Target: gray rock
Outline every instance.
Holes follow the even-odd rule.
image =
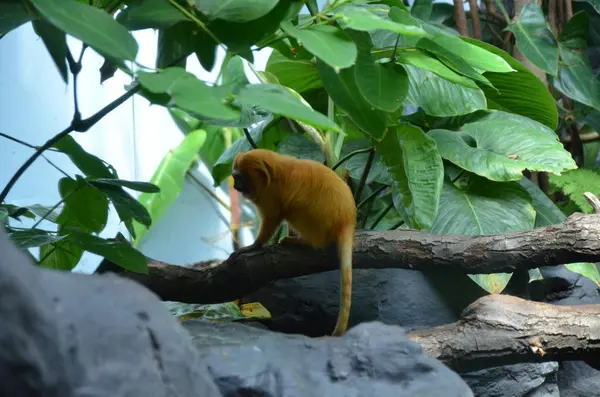
[[[545,363],[526,363],[502,366],[461,374],[462,378],[466,381],[477,397],[521,397],[542,396],[547,397],[554,396],[559,397],[558,393],[550,394],[544,394],[544,390],[554,390],[556,385],[555,378],[559,363],[553,362]]]
[[[569,361],[561,363],[558,375],[558,383],[561,397],[596,397],[600,396],[600,372],[582,361]]]
[[[221,396],[209,375],[187,333],[156,296],[136,283],[114,276],[88,276],[42,269],[33,266],[29,259],[10,242],[4,230],[0,228],[0,358],[0,397],[45,396],[51,397],[86,396]]]
[[[434,397],[473,396],[472,392],[460,377],[437,360],[422,354],[420,346],[409,340],[401,328],[380,323],[364,323],[349,330],[342,338],[310,338],[300,335],[282,334],[234,323],[212,323],[202,320],[192,319],[183,323],[192,336],[217,385],[225,396],[257,396],[272,397],[349,396],[423,396]]]

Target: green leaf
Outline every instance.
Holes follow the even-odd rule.
[[[188,20],[181,12],[171,5],[168,0],[138,0],[129,3],[125,9],[118,15],[117,20],[130,30],[148,29],[146,28],[159,29],[168,27],[178,22]]]
[[[45,245],[40,248],[40,267],[61,270],[70,271],[78,264],[84,252],[85,251],[73,243],[67,235],[62,236],[67,237],[58,242]]]
[[[237,94],[236,99],[241,103],[249,106],[253,105],[257,105],[274,113],[297,120],[304,122],[317,128],[328,129],[337,132],[341,131],[339,127],[332,121],[322,114],[315,111],[298,100],[283,86],[272,84],[256,84],[252,85],[248,85]]]
[[[360,51],[354,68],[356,84],[360,92],[366,101],[376,108],[384,111],[391,112],[398,110],[406,97],[409,85],[408,76],[405,69],[400,65],[393,63],[380,64],[374,61],[369,52],[364,51]]]
[[[65,32],[79,39],[90,46],[103,55],[111,57],[117,60],[135,60],[138,48],[137,42],[126,28],[112,18],[109,14],[102,10],[73,0],[63,0],[59,1],[49,0],[30,0],[37,9],[49,22]]]
[[[395,192],[394,203],[399,212],[408,216],[405,220],[412,228],[421,229],[429,229],[437,215],[444,174],[443,162],[437,150],[435,141],[430,138],[419,128],[406,123],[402,123],[396,127],[390,128],[383,141],[376,148],[394,181]]]
[[[169,151],[163,158],[154,173],[151,179],[151,183],[160,187],[160,193],[156,194],[143,193],[139,196],[138,201],[147,210],[151,217],[154,224],[160,219],[177,198],[183,188],[185,176],[192,165],[198,158],[198,152],[205,143],[207,134],[204,130],[199,129],[186,135],[182,142],[175,148]],[[137,247],[148,229],[139,223],[134,221],[134,227],[136,236],[132,246]]]
[[[189,112],[202,116],[227,120],[232,120],[239,119],[240,115],[239,110],[227,104],[226,101],[227,93],[220,87],[209,87],[203,82],[192,76],[182,76],[175,81],[169,89],[171,95],[174,103],[180,108]]]
[[[558,174],[577,167],[569,152],[565,150],[554,132],[538,122],[513,114],[498,111],[494,111],[476,122],[465,124],[459,132],[439,129],[429,131],[428,135],[437,141],[439,151],[443,158],[464,169],[494,181],[517,181],[521,179],[523,170],[542,171]]]
[[[524,176],[520,181],[521,186],[526,189],[532,199],[532,204],[536,212],[535,224],[534,227],[539,228],[560,223],[566,219],[565,215],[554,203],[537,185]]]
[[[131,181],[116,179],[99,178],[97,179],[90,179],[87,181],[90,185],[98,187],[110,185],[115,186],[125,187],[133,190],[148,193],[156,193],[160,191],[159,187],[151,183],[135,181]]]
[[[150,215],[144,206],[122,188],[106,184],[106,185],[100,184],[97,187],[113,204],[120,218],[124,223],[132,237],[135,239],[136,237],[135,231],[133,227],[133,220],[135,220],[149,228],[151,226],[152,222]]]
[[[32,25],[35,33],[40,36],[45,46],[52,58],[64,82],[68,83],[68,71],[66,58],[68,49],[67,46],[65,33],[42,19],[32,21]]]
[[[352,29],[360,31],[387,30],[405,36],[426,36],[430,35],[425,30],[418,26],[399,23],[392,20],[386,19],[378,15],[370,8],[351,6],[346,6],[335,10],[334,18]],[[394,8],[399,12],[405,13],[406,11]]]
[[[302,46],[328,65],[335,69],[341,69],[350,67],[354,64],[357,54],[356,44],[350,39],[344,31],[337,27],[328,25],[318,25],[305,29],[298,29],[288,21],[281,22],[281,28],[284,32],[297,39]]]
[[[40,217],[45,217],[45,219],[49,221],[54,223],[58,223],[58,217],[64,206],[60,206],[54,210],[49,206],[45,206],[37,204],[27,206],[28,209],[36,215]]]
[[[10,231],[9,236],[15,245],[20,248],[25,249],[35,247],[39,247],[62,240],[66,236],[56,236],[45,231],[37,229],[32,229],[28,230]]]
[[[244,70],[244,66],[242,58],[237,55],[232,57],[227,57],[221,68],[222,68],[222,85],[228,87],[232,94],[236,94],[249,83]]]
[[[416,0],[410,10],[411,11],[411,15],[420,20],[426,21],[430,18],[433,4],[433,0]]]
[[[375,182],[386,185],[392,185],[393,181],[384,163],[383,162],[380,154],[376,152],[370,171],[367,177],[366,183],[369,184]],[[342,164],[342,167],[346,169],[352,178],[358,181],[362,175],[369,153],[363,153],[355,155]],[[341,158],[354,151],[367,148],[371,148],[372,146],[368,139],[362,138],[351,138],[345,140],[339,157]]]
[[[10,217],[21,222],[20,217],[24,216],[30,219],[35,219],[35,214],[30,211],[28,207],[20,207],[15,205],[7,204],[0,204],[0,210],[3,210],[3,212],[7,218]]]
[[[307,135],[301,134],[291,134],[286,136],[278,147],[278,152],[282,154],[292,156],[296,158],[313,160],[322,163],[325,159],[324,153],[319,146],[313,140],[308,138]]]
[[[195,77],[183,68],[174,66],[172,67],[166,68],[155,73],[145,72],[141,71],[137,73],[137,77],[141,85],[149,91],[156,94],[167,93],[169,89],[177,79],[183,76]]]
[[[430,230],[431,233],[447,235],[491,235],[532,229],[534,225],[535,211],[531,204],[531,199],[526,191],[516,182],[494,182],[469,174],[470,182],[465,184],[462,189],[446,181],[443,188],[437,216]],[[475,282],[490,293],[500,293],[505,287],[510,279],[511,274],[502,273],[487,275],[469,275]]]
[[[22,1],[13,1],[9,2],[5,1],[0,1],[0,36],[34,19],[34,15],[30,14],[24,6]]]
[[[108,201],[104,195],[97,189],[81,180],[77,181],[70,178],[66,177],[60,179],[58,185],[61,196],[64,201],[64,206],[60,214],[57,218],[57,222],[62,225],[75,226],[79,227],[89,232],[94,232],[98,233],[102,231],[106,225],[108,217]]]
[[[116,171],[111,171],[101,159],[87,152],[69,135],[68,135],[53,145],[54,148],[67,155],[76,166],[88,177],[103,178],[116,178]]]
[[[600,110],[600,82],[592,71],[589,60],[587,56],[587,42],[589,22],[588,14],[582,11],[574,15],[569,21],[559,36],[559,44],[561,59],[558,72],[558,78],[554,80],[554,87],[565,95],[581,103]]]
[[[127,242],[108,240],[89,234],[79,231],[74,230],[69,230],[70,240],[76,245],[85,250],[101,256],[125,269],[138,273],[148,273],[147,263],[147,259],[144,255],[134,248]]]
[[[218,19],[234,22],[242,23],[257,19],[269,13],[277,4],[279,0],[256,0],[250,2],[246,0],[202,0],[194,3],[195,7],[206,16],[209,20]]]
[[[387,124],[387,118],[386,113],[373,108],[362,96],[356,83],[354,70],[350,69],[341,70],[337,73],[325,63],[318,60],[317,65],[321,79],[326,90],[335,104],[349,116],[363,132],[377,140],[383,137]]]
[[[594,263],[572,263],[565,266],[569,269],[574,272],[582,275],[590,279],[595,282],[600,287],[600,273],[596,264]]]
[[[586,213],[593,213],[593,208],[585,198],[583,194],[586,192],[590,192],[599,197],[600,195],[600,175],[592,170],[584,169],[573,169],[561,175],[549,175],[549,181],[550,185],[562,190],[564,194],[568,196],[571,201],[575,203],[581,212]]]
[[[301,59],[289,59],[284,56],[277,50],[273,50],[268,60],[266,67],[266,71],[275,75],[281,85],[287,86],[299,93],[313,89],[322,87],[323,85],[319,77],[319,73],[316,66],[316,63],[311,60]]]
[[[408,52],[403,52],[397,55],[397,62],[401,64],[408,65],[431,72],[446,80],[449,82],[459,84],[471,89],[478,89],[477,84],[470,79],[463,76],[455,72],[438,60],[420,51],[412,51]]]
[[[557,74],[558,62],[558,49],[556,40],[549,28],[542,9],[536,2],[525,4],[517,21],[507,27],[515,36],[520,51],[535,65],[545,72],[554,76]]]
[[[462,40],[492,52],[504,59],[516,72],[506,73],[487,72],[483,75],[491,82],[494,87],[480,86],[486,96],[489,108],[511,112],[533,119],[555,130],[558,124],[558,111],[554,99],[546,86],[541,80],[518,61],[502,50],[494,46],[478,40],[465,37],[461,37]]]
[[[469,114],[487,107],[485,96],[479,88],[467,88],[462,85],[452,83],[428,71],[407,65],[403,65],[409,77],[409,91],[404,105],[412,104],[423,109],[423,111],[429,115],[439,117],[449,117]]]

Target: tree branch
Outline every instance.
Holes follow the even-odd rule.
[[[412,332],[408,335],[412,340],[420,344],[426,353],[442,361],[451,368],[460,372],[464,372],[497,366],[527,362],[597,359],[600,354],[600,305],[560,306],[530,301],[507,295],[488,295],[477,300],[464,310],[460,320],[454,323]]]
[[[400,268],[416,270],[457,271],[473,274],[489,274],[579,262],[600,262],[600,215],[573,214],[560,224],[534,230],[487,236],[439,235],[407,230],[356,232],[353,260],[353,268]],[[165,300],[169,300],[193,303],[214,303],[234,300],[273,281],[337,269],[337,263],[334,249],[319,251],[306,246],[290,245],[277,245],[238,255],[219,264],[193,268],[170,265],[155,261],[150,261],[148,274],[123,272],[107,261],[100,266],[107,267],[141,283]]]

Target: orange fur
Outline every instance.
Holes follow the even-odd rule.
[[[244,196],[255,204],[261,219],[261,226],[257,237],[252,249],[266,243],[276,230],[279,224],[285,220],[301,239],[315,248],[324,248],[337,243],[340,266],[340,308],[337,322],[333,335],[341,335],[346,331],[350,312],[352,283],[352,254],[356,221],[356,206],[350,187],[333,171],[317,161],[298,159],[262,149],[255,149],[237,155],[233,162],[234,185]]]

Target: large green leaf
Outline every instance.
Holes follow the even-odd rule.
[[[89,234],[79,231],[73,230],[69,230],[69,238],[73,243],[86,251],[99,255],[120,266],[128,270],[139,273],[148,273],[147,262],[147,258],[141,253],[126,242],[120,241],[108,240]]]
[[[277,78],[280,84],[289,87],[299,93],[323,86],[315,62],[311,60],[301,59],[290,59],[284,56],[278,50],[273,50],[268,60],[266,67],[266,71],[274,74]]]
[[[413,66],[433,73],[449,82],[459,84],[472,89],[478,89],[477,84],[470,79],[455,72],[440,61],[420,51],[409,51],[400,53],[397,56],[397,62],[407,66]]]
[[[220,87],[214,86],[210,87],[200,80],[192,76],[185,75],[180,77],[170,86],[169,91],[176,106],[193,114],[217,119],[230,120],[234,120],[239,119],[240,115],[239,110],[224,102],[229,93]]]
[[[443,162],[437,150],[435,141],[429,137],[419,128],[406,123],[402,123],[396,127],[390,128],[383,141],[376,147],[395,183],[395,205],[400,214],[406,214],[409,218],[405,219],[412,228],[427,229],[431,226],[437,214],[444,174]]]
[[[462,37],[462,40],[496,54],[504,59],[516,72],[506,73],[487,72],[483,75],[491,82],[494,88],[483,85],[479,87],[484,91],[490,109],[504,110],[533,119],[555,130],[558,124],[558,111],[554,99],[545,84],[522,64],[504,51],[490,44],[474,39]]]
[[[76,226],[88,232],[100,233],[106,225],[108,218],[108,200],[98,189],[88,184],[82,179],[76,180],[65,177],[60,180],[58,185],[61,196],[64,201],[64,207],[60,214],[57,218],[57,222],[62,225]]]
[[[28,12],[22,1],[0,1],[0,36],[20,26],[21,25],[34,19],[34,15]]]
[[[169,1],[163,0],[138,0],[130,2],[124,10],[118,14],[117,20],[130,30],[148,29],[146,28],[159,29],[168,27],[178,22],[187,20],[187,17],[182,14],[177,8],[173,7]]]
[[[448,117],[468,114],[480,110],[486,109],[486,100],[482,91],[478,88],[468,88],[462,85],[452,83],[428,71],[407,65],[404,65],[409,77],[409,90],[405,105],[410,104],[422,108],[425,113],[432,116],[443,117]]]
[[[304,122],[317,128],[326,129],[339,132],[340,128],[332,121],[322,114],[305,105],[297,99],[287,89],[282,86],[273,84],[255,84],[247,86],[239,92],[236,98],[240,103],[250,106],[257,105],[274,113],[297,120]]]
[[[535,65],[547,73],[553,75],[557,75],[558,61],[558,49],[555,37],[549,28],[542,9],[535,1],[525,4],[518,19],[513,23],[507,27],[516,37],[517,44],[521,52]]]
[[[344,25],[352,29],[360,31],[387,30],[405,36],[425,36],[429,35],[425,30],[418,26],[405,24],[386,19],[377,14],[377,10],[364,7],[348,6],[335,9],[334,18],[344,23]],[[407,12],[402,10],[397,9],[400,12]]]
[[[155,73],[141,71],[137,73],[137,77],[141,85],[149,91],[156,94],[167,93],[175,81],[179,78],[183,76],[193,77],[193,75],[181,67],[174,66],[159,71]]]
[[[146,208],[140,204],[137,200],[128,193],[121,187],[106,184],[95,185],[112,203],[120,218],[124,223],[131,236],[135,239],[136,235],[133,226],[133,220],[135,220],[149,228],[152,224],[152,220]]]
[[[88,177],[103,178],[116,178],[116,171],[109,169],[105,162],[104,162],[98,157],[86,152],[75,140],[72,136],[67,135],[52,146],[59,151],[67,155],[76,166]]]
[[[426,21],[430,18],[433,6],[433,0],[415,0],[410,10],[412,16],[421,20]]]
[[[86,43],[103,55],[119,60],[135,60],[138,48],[137,42],[125,27],[113,19],[111,15],[100,9],[72,0],[63,0],[59,1],[49,0],[31,0],[31,2],[48,21],[60,29]]]
[[[9,231],[9,236],[15,245],[20,248],[25,249],[35,247],[41,247],[48,244],[57,242],[65,238],[65,236],[55,235],[43,230],[35,229],[28,230],[15,230]]]
[[[354,70],[350,69],[341,70],[337,73],[325,63],[318,60],[317,65],[321,79],[327,92],[336,105],[350,117],[362,131],[373,138],[378,140],[383,137],[387,125],[386,113],[373,108],[362,96],[356,82]]]
[[[46,268],[61,270],[70,271],[78,264],[84,252],[84,250],[70,240],[67,235],[63,240],[40,247],[40,266]]]
[[[349,67],[354,64],[357,54],[356,44],[351,40],[343,30],[337,27],[328,25],[318,25],[305,29],[298,29],[288,21],[281,22],[281,28],[284,32],[297,39],[300,44],[318,58],[333,68],[340,69]]]
[[[203,0],[194,2],[195,7],[207,17],[212,20],[217,19],[239,23],[246,22],[260,18],[270,12],[277,4],[279,0],[255,0],[251,1],[243,0]]]
[[[366,183],[369,184],[375,182],[387,185],[392,185],[393,181],[384,163],[383,162],[380,154],[376,151],[370,171],[367,177]],[[355,155],[343,163],[342,167],[346,169],[352,178],[359,181],[363,172],[369,153],[361,153],[356,155]],[[354,151],[373,147],[368,139],[362,138],[351,138],[345,140],[339,157],[341,158]]]
[[[198,158],[198,153],[200,149],[204,144],[206,140],[206,131],[199,129],[186,135],[182,142],[175,148],[169,151],[163,158],[151,178],[150,182],[160,187],[160,193],[156,194],[142,193],[138,198],[139,203],[146,208],[151,217],[154,224],[160,219],[177,198],[182,190],[186,174],[192,165]],[[132,246],[137,247],[148,229],[143,225],[134,221],[135,238]]]
[[[52,207],[41,205],[39,204],[27,205],[28,209],[35,214],[40,217],[45,217],[45,219],[51,222],[56,223],[58,222],[58,217],[63,208],[64,207],[60,206],[53,210]]]
[[[32,25],[35,33],[39,35],[52,58],[64,82],[68,83],[67,53],[68,49],[67,46],[65,33],[49,23],[42,19],[32,21]]]
[[[493,182],[471,174],[470,181],[461,189],[449,182],[445,182],[441,196],[438,214],[430,230],[431,233],[449,235],[483,235],[502,234],[513,231],[530,230],[534,227],[535,213],[529,194],[516,182]],[[507,284],[510,279],[511,274],[502,273],[487,275],[468,275],[478,284],[490,293],[500,293]]]
[[[375,62],[368,51],[360,51],[354,68],[355,76],[355,80],[360,92],[366,101],[370,103],[373,107],[389,112],[393,112],[400,108],[408,92],[409,83],[406,71],[402,66],[395,63],[389,63],[383,64]]]
[[[600,80],[593,74],[587,54],[587,44],[589,21],[588,14],[582,11],[574,15],[569,21],[559,36],[559,45],[562,64],[559,65],[558,78],[554,80],[554,84],[555,88],[567,96],[581,103],[600,111]]]
[[[569,152],[565,150],[554,132],[538,122],[518,115],[493,110],[490,114],[475,122],[466,124],[462,127],[460,132],[438,129],[429,131],[429,135],[437,142],[442,157],[464,169],[494,181],[517,181],[521,179],[523,170],[542,171],[558,174],[577,167]]]

